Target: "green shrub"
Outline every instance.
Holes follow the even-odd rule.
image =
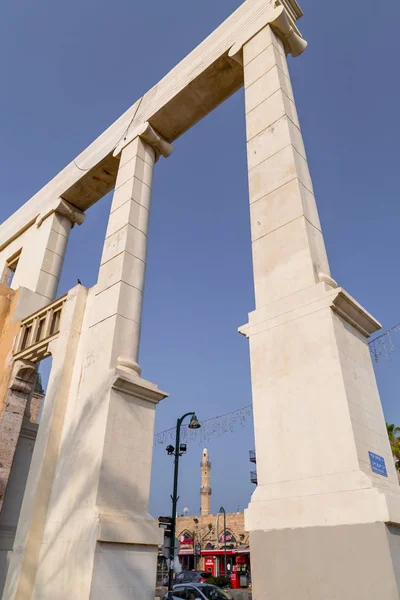
[[[214,585],[221,588],[229,587],[230,585],[230,578],[221,576],[222,577],[215,577],[213,576],[207,579],[208,584]]]

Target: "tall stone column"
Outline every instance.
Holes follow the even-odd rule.
[[[380,328],[380,324],[331,278],[286,60],[286,52],[291,50],[294,30],[280,19],[277,23],[265,27],[244,44],[243,53],[252,247],[256,308],[240,331],[249,338],[257,463],[258,484],[245,515],[251,543],[253,595],[255,600],[293,598],[304,600],[331,598],[370,600],[399,598],[400,580],[395,564],[400,560],[399,530],[392,525],[400,523],[399,489],[367,341],[368,336]],[[377,462],[387,467],[377,472]]]
[[[91,325],[107,320],[113,323],[113,337],[110,361],[110,366],[120,366],[140,373],[138,357],[145,276],[147,243],[152,181],[154,164],[160,155],[169,156],[172,151],[172,146],[160,137],[149,124],[145,124],[132,132],[113,152],[121,157],[101,261],[96,294],[95,309]]]
[[[160,153],[167,156],[173,148],[145,124],[123,141],[116,151],[121,157],[97,284],[89,290],[79,286],[69,292],[62,316],[60,334],[52,344],[53,364],[16,537],[16,542],[3,596],[9,600],[61,600],[67,597],[91,600],[121,599],[154,600],[158,546],[162,537],[157,523],[148,513],[155,412],[158,402],[167,395],[154,384],[142,378],[137,364],[147,240],[147,230],[153,165]]]

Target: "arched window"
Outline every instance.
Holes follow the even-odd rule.
[[[233,533],[229,530],[225,530],[219,537],[219,543],[222,544],[226,544],[233,545],[237,543],[236,539]]]
[[[193,545],[194,541],[193,538],[193,534],[186,530],[182,532],[179,537],[179,542],[184,545]]]
[[[213,544],[209,542],[209,544],[208,542],[205,548],[206,550],[210,550],[214,549],[214,544]]]

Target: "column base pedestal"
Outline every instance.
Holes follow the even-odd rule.
[[[251,531],[250,538],[253,590],[253,600],[288,600],[292,598],[298,600],[400,600],[400,527],[377,522],[351,525],[338,525],[330,527],[309,527],[267,531]]]

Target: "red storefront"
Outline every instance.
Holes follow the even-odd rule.
[[[237,548],[226,548],[227,576],[239,580],[240,587],[247,587],[250,575],[250,550],[248,546],[240,546]],[[225,576],[224,560],[225,554],[224,549],[219,548],[217,549],[205,549],[200,552],[204,562],[204,570],[214,576]]]

